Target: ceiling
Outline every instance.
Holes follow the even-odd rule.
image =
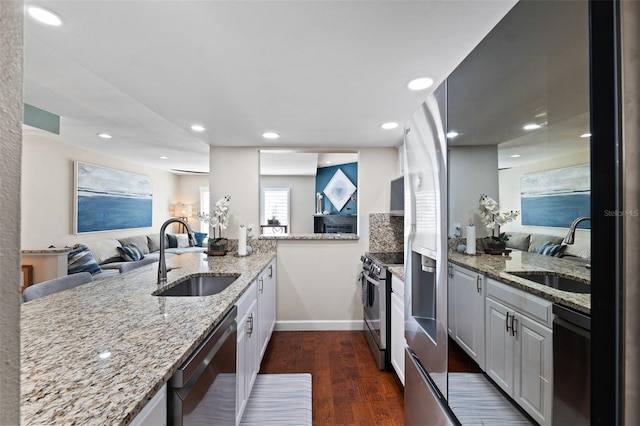
[[[60,136],[25,128],[25,137],[46,137],[163,170],[209,171],[209,146],[312,147],[396,147],[402,142],[402,124],[429,94],[445,78],[515,4],[513,0],[450,1],[159,1],[40,0],[26,3],[44,6],[60,15],[64,25],[57,27],[46,26],[25,15],[25,102],[62,117]],[[434,78],[436,84],[426,91],[412,92],[405,87],[408,80],[423,76]],[[382,130],[378,125],[388,120],[401,123],[395,130]],[[269,129],[282,135],[276,140],[266,141],[260,135]],[[207,128],[199,134],[189,128],[194,122]],[[96,137],[102,131],[114,136],[108,140]]]

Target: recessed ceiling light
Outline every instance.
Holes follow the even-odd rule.
[[[29,6],[27,9],[28,14],[33,18],[42,23],[49,25],[56,26],[60,26],[62,23],[62,19],[55,13],[47,9],[43,8],[39,6]]]
[[[459,134],[459,133],[455,131],[451,131],[446,134],[446,136],[451,139],[452,139],[458,136]]]
[[[332,164],[332,162],[328,160],[324,162],[327,164]]]
[[[191,126],[191,130],[198,132],[202,132],[206,129],[201,125],[197,124],[194,124]]]
[[[165,156],[161,156],[157,158],[160,158],[158,159],[166,160],[169,158]]]
[[[532,123],[528,124],[527,124],[524,126],[523,127],[524,130],[533,130],[540,129],[542,126],[538,124]]]
[[[518,158],[522,156],[519,154],[514,154],[509,156],[512,158]]]
[[[97,136],[104,139],[111,139],[112,137],[113,136],[107,133],[101,132],[102,133],[98,133]]]
[[[590,133],[585,133],[579,136],[582,138],[589,138],[593,135]]]
[[[262,133],[262,137],[266,139],[276,139],[280,137],[280,134],[271,131],[267,131]]]
[[[426,77],[420,77],[422,78],[417,78],[412,80],[408,82],[407,87],[411,90],[417,91],[422,90],[424,90],[432,86],[434,82],[433,79]]]
[[[389,130],[394,129],[398,127],[398,123],[396,122],[384,122],[379,125],[382,129]]]
[[[99,356],[100,359],[107,359],[111,357],[111,352],[107,350],[107,351],[100,352],[98,356]]]

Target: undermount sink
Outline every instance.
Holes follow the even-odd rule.
[[[590,293],[590,284],[564,277],[558,276],[557,274],[549,273],[516,272],[508,272],[511,274],[549,287],[564,291],[578,293]]]
[[[221,292],[232,284],[239,276],[239,274],[224,274],[226,275],[206,276],[195,276],[187,278],[164,290],[154,292],[153,295],[158,296],[207,296],[217,294]]]

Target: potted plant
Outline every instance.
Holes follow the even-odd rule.
[[[520,211],[499,212],[499,207],[497,202],[486,194],[482,194],[479,201],[480,217],[486,228],[491,229],[492,233],[487,244],[488,248],[493,249],[504,249],[509,238],[507,234],[499,231],[501,226],[514,220],[518,217]],[[496,229],[498,234],[496,237]]]
[[[198,213],[198,219],[204,222],[208,222],[212,231],[211,234],[213,236],[208,239],[208,255],[226,255],[227,239],[222,236],[222,230],[227,229],[229,224],[229,212],[230,196],[227,195],[216,202],[216,206],[214,212],[210,213]]]

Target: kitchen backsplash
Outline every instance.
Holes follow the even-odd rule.
[[[404,251],[404,217],[400,216],[393,216],[388,213],[369,213],[369,252],[400,252]]]

